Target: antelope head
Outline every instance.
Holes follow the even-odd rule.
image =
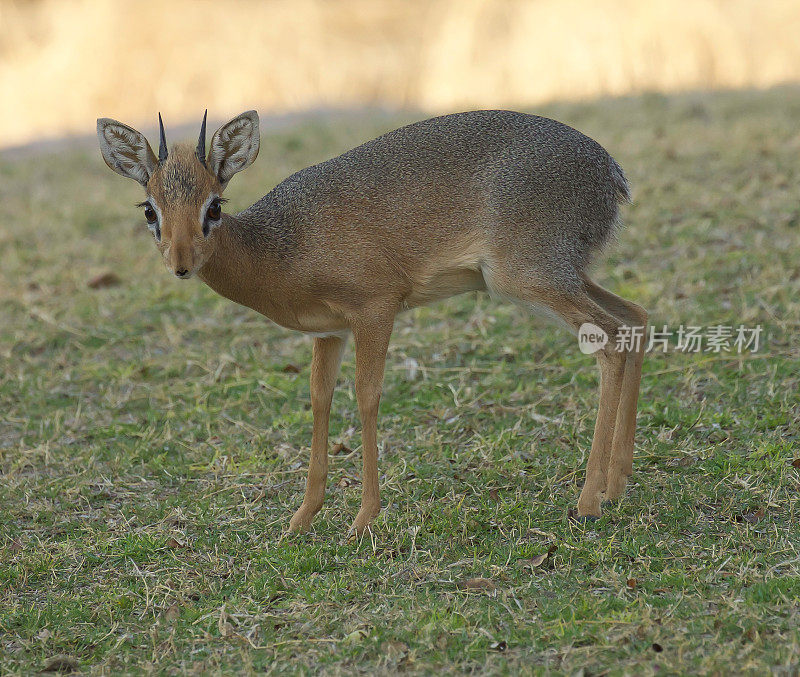
[[[248,111],[234,118],[215,132],[206,156],[206,114],[203,119],[197,147],[179,144],[168,149],[162,120],[159,113],[160,143],[157,157],[142,134],[129,126],[108,118],[97,119],[97,132],[101,151],[106,164],[118,174],[135,180],[145,188],[147,198],[138,206],[143,208],[145,218],[168,268],[179,278],[188,279],[207,261],[213,250],[215,228],[222,223],[222,193],[233,175],[251,165],[259,152],[259,120],[256,111]]]

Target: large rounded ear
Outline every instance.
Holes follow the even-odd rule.
[[[125,177],[134,179],[145,187],[157,166],[157,160],[150,146],[144,136],[136,130],[115,120],[107,118],[99,118],[97,122],[97,134],[102,155],[106,163],[112,170]]]
[[[260,143],[258,114],[254,109],[241,114],[225,124],[215,132],[212,139],[208,157],[207,165],[210,171],[216,175],[223,189],[234,174],[250,166],[258,155]]]

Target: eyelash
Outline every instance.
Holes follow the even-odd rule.
[[[219,222],[221,219],[221,207],[227,200],[217,196],[208,206],[204,215],[202,228],[204,237],[208,237],[210,230],[210,224]],[[219,211],[219,217],[213,218],[208,214],[215,206]]]
[[[149,201],[146,201],[135,205],[140,208],[145,208],[145,214],[148,208],[152,210],[156,216],[155,220],[151,222],[148,219],[147,223],[148,227],[154,234],[156,241],[160,242],[161,236],[160,224],[157,216],[157,212]]]

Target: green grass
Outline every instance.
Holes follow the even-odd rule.
[[[618,243],[596,270],[597,281],[648,308],[654,325],[763,324],[767,342],[757,354],[652,354],[646,359],[634,475],[624,500],[587,528],[566,520],[580,490],[596,405],[597,368],[566,333],[483,295],[469,295],[399,316],[390,352],[380,422],[383,510],[372,537],[350,543],[344,534],[359,506],[359,437],[350,352],[334,399],[331,439],[353,449],[333,456],[326,504],[309,535],[285,535],[288,519],[301,500],[311,427],[308,380],[310,343],[219,297],[197,281],[180,283],[164,270],[138,210],[139,188],[108,171],[96,149],[0,161],[3,216],[0,228],[0,673],[30,674],[64,653],[85,673],[156,672],[373,674],[390,671],[588,674],[753,673],[797,674],[800,667],[800,469],[796,468],[800,414],[800,163],[800,89],[644,98],[542,108],[600,140],[626,168],[636,195]],[[335,154],[407,119],[386,116],[310,122],[264,135],[260,159],[228,190],[232,208],[244,207],[293,170]],[[91,276],[109,270],[120,276],[119,287],[88,289]],[[415,379],[403,363],[408,357],[420,363]]]

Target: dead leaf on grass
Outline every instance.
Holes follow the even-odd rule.
[[[762,506],[756,510],[741,514],[734,515],[734,520],[737,522],[757,523],[766,516],[766,509]]]
[[[496,590],[496,586],[491,579],[481,577],[477,577],[460,581],[456,584],[458,588],[464,590],[477,590],[492,591]]]
[[[121,279],[114,272],[104,272],[90,279],[87,284],[91,289],[99,289],[112,287],[121,284]]]
[[[557,550],[557,546],[553,543],[546,552],[532,557],[534,558],[518,560],[516,565],[524,567],[528,567],[532,569],[540,568],[547,560],[551,558],[552,554]]]
[[[360,642],[367,637],[369,633],[366,629],[360,628],[353,631],[348,634],[342,639],[345,644],[351,644]]]
[[[79,663],[74,657],[66,655],[56,655],[48,660],[43,669],[42,672],[62,672],[67,673],[72,672],[78,669]]]

